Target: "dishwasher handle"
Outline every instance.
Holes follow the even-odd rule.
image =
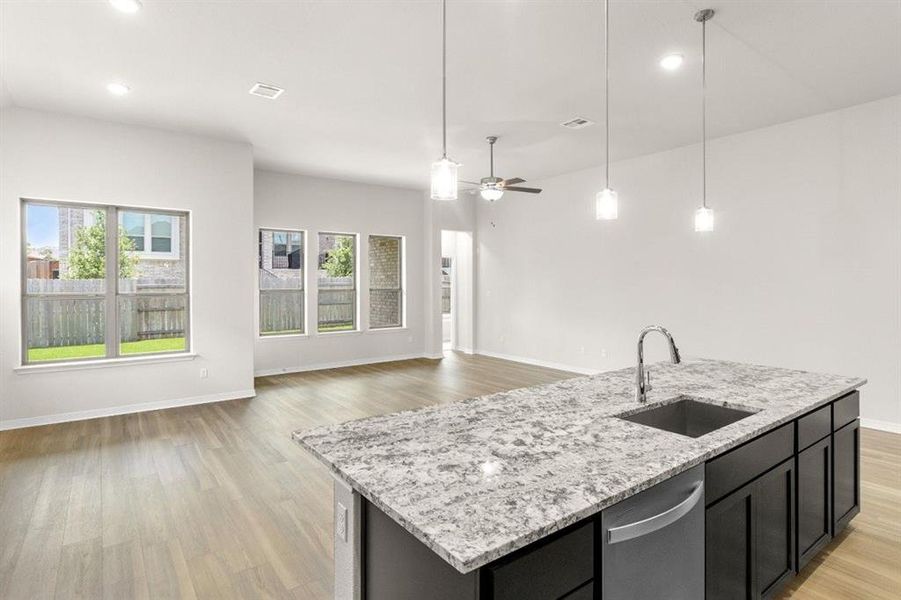
[[[613,544],[629,540],[655,532],[677,521],[691,511],[702,497],[704,490],[704,483],[702,481],[697,483],[688,497],[678,504],[654,516],[625,525],[609,528],[607,532],[607,544]]]

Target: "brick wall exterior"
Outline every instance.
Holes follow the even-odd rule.
[[[377,327],[400,326],[402,317],[401,265],[402,239],[397,237],[369,236],[369,248],[370,300],[369,305],[370,327]]]

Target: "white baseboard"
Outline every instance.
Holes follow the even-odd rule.
[[[295,373],[339,368],[364,365],[398,361],[409,360],[420,358],[441,358],[443,355],[431,356],[420,353],[410,354],[394,355],[338,361],[272,369],[263,369],[254,371],[255,377],[260,377]]]
[[[588,375],[599,373],[600,369],[589,369],[572,365],[547,361],[531,358],[494,352],[485,350],[476,350],[475,354],[478,354],[501,359],[516,362],[542,367]]]
[[[861,427],[883,431],[892,433],[901,434],[901,423],[897,423],[889,421],[865,418],[861,418],[860,421]]]
[[[67,422],[84,420],[163,409],[254,397],[256,394],[254,389],[242,390],[177,399],[117,406],[105,408],[15,419],[0,420],[0,431]]]

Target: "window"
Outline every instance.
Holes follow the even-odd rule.
[[[356,272],[357,238],[356,234],[320,233],[318,251],[318,332],[356,331],[356,309],[357,305]]]
[[[259,240],[260,336],[301,334],[305,332],[304,323],[305,302],[304,291],[304,232],[298,231],[259,229]]]
[[[28,364],[188,351],[189,324],[188,305],[187,214],[169,211],[137,212],[112,206],[82,205],[25,200],[23,208],[25,247],[23,259],[23,362]],[[146,249],[155,247],[168,260],[148,260]],[[138,221],[143,221],[150,236],[139,235]],[[119,227],[110,227],[108,223],[118,223]]]
[[[122,210],[119,214],[119,223],[124,235],[132,242],[133,250],[145,259],[177,259],[179,252],[179,221],[177,216],[168,214],[135,212]]]
[[[370,273],[369,324],[372,329],[396,327],[403,326],[404,303],[403,282],[403,237],[370,235],[368,252]]]

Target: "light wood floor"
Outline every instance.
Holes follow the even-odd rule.
[[[66,597],[101,598],[331,598],[331,486],[329,474],[289,439],[291,430],[566,378],[567,373],[482,357],[451,356],[442,361],[421,360],[257,379],[257,398],[0,433],[0,599]],[[792,584],[791,598],[898,598],[901,593],[901,436],[863,430],[863,511],[844,534]]]

